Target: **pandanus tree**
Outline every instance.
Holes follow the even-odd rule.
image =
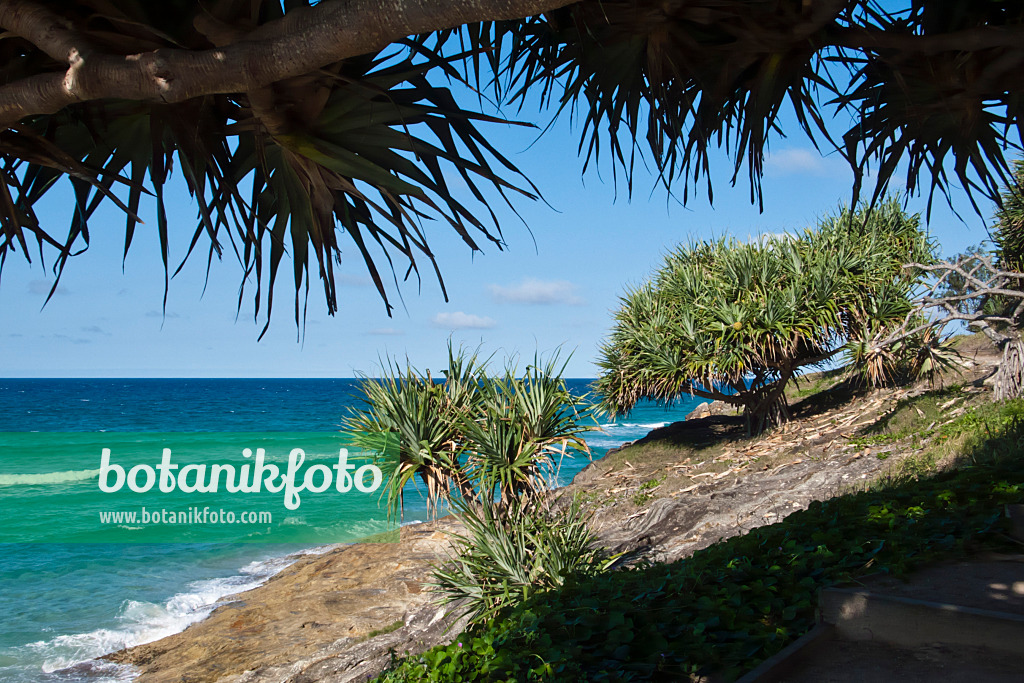
[[[407,484],[417,479],[425,486],[428,506],[435,515],[439,503],[456,499],[505,511],[515,499],[534,496],[547,488],[561,458],[568,452],[590,453],[582,435],[590,428],[585,419],[588,402],[568,389],[556,359],[536,360],[521,373],[511,366],[494,375],[476,355],[449,349],[449,366],[438,380],[413,368],[385,367],[380,379],[366,379],[360,386],[364,402],[344,422],[355,446],[387,456],[392,469],[386,487],[390,511],[400,514]]]
[[[362,384],[363,403],[344,423],[354,445],[381,455],[391,471],[386,486],[390,513],[401,514],[407,485],[417,479],[426,486],[428,509],[435,517],[442,501],[458,514],[466,533],[453,534],[453,550],[449,562],[435,568],[433,587],[440,592],[440,602],[484,620],[540,591],[564,585],[572,576],[593,575],[615,562],[596,546],[596,538],[577,502],[561,506],[550,493],[553,475],[566,454],[590,454],[582,435],[587,431],[589,401],[571,392],[562,376],[565,366],[554,357],[545,361],[538,358],[521,372],[511,365],[495,374],[475,355],[449,349],[448,367],[438,379],[409,367],[386,366],[380,379],[366,379]]]
[[[999,264],[1002,269],[1010,271],[1024,272],[1024,160],[1018,159],[1014,164],[1014,172],[1001,193],[1001,204],[996,213],[992,232]]]
[[[725,401],[743,409],[751,433],[788,420],[784,389],[801,369],[821,364],[843,353],[856,354],[864,340],[884,335],[886,329],[902,324],[909,312],[918,274],[902,266],[911,261],[930,263],[933,248],[916,215],[907,215],[894,199],[868,210],[843,210],[797,235],[772,235],[750,242],[722,239],[678,247],[667,255],[663,266],[647,281],[626,293],[615,316],[615,324],[600,352],[597,391],[612,414],[628,412],[642,399],[669,401],[689,395]]]
[[[505,200],[537,193],[487,139],[486,97],[508,110],[540,103],[547,111],[580,113],[580,149],[588,163],[610,163],[631,190],[636,160],[685,199],[707,180],[716,147],[732,157],[734,176],[747,175],[756,202],[767,148],[784,110],[813,144],[837,151],[855,171],[855,197],[865,176],[877,178],[877,193],[904,169],[906,188],[946,192],[952,175],[965,190],[995,198],[1009,171],[1004,151],[1019,144],[1024,42],[1024,4],[1015,1],[739,0],[377,0],[0,0],[0,267],[15,253],[52,267],[54,281],[97,234],[89,225],[99,206],[112,201],[126,214],[123,244],[127,254],[139,229],[155,232],[168,277],[186,257],[237,258],[242,275],[239,305],[252,296],[256,317],[269,316],[277,278],[292,281],[296,318],[301,316],[309,287],[320,285],[329,314],[340,304],[334,271],[362,261],[389,309],[387,280],[435,269],[428,218],[447,228],[472,249],[504,244],[497,217]],[[194,196],[197,220],[171,226],[165,208],[171,193]],[[66,228],[36,208],[68,182]],[[458,101],[453,91],[484,94]]]

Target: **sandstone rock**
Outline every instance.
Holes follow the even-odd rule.
[[[462,630],[432,604],[434,596],[422,586],[430,580],[431,564],[445,560],[450,545],[447,532],[460,528],[456,520],[447,517],[435,523],[403,527],[399,543],[360,544],[343,547],[320,556],[301,559],[257,588],[234,596],[203,621],[164,639],[108,655],[105,659],[133,665],[139,672],[137,683],[238,683],[242,681],[367,680],[384,668],[388,660],[388,649],[394,647],[399,654],[427,649]],[[383,630],[391,632],[368,639],[370,633]],[[311,677],[303,673],[307,670],[320,672]]]
[[[711,408],[712,402],[704,402],[700,404],[686,416],[685,420],[698,419],[712,415]]]
[[[735,407],[730,404],[720,400],[708,402],[704,402],[700,404],[686,416],[685,420],[698,419],[720,415],[731,415],[736,413]]]

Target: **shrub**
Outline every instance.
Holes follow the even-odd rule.
[[[441,604],[451,604],[471,615],[474,622],[496,618],[498,614],[544,590],[561,587],[571,580],[594,575],[609,568],[618,557],[609,558],[595,546],[596,539],[581,511],[578,501],[562,506],[550,506],[536,498],[518,498],[512,500],[499,516],[492,504],[472,505],[459,503],[460,519],[467,529],[467,535],[455,534],[452,554],[446,565],[435,567],[433,587],[442,594]]]
[[[582,435],[591,427],[581,424],[589,404],[585,397],[574,396],[567,387],[556,358],[543,362],[537,359],[520,374],[510,365],[499,375],[490,375],[479,357],[449,348],[449,364],[440,381],[411,367],[386,366],[379,379],[366,379],[360,386],[364,404],[344,421],[354,446],[397,457],[386,485],[390,512],[400,514],[405,486],[416,476],[425,484],[431,514],[436,514],[438,503],[454,496],[475,503],[497,491],[501,502],[543,490],[555,472],[556,458],[573,451],[590,454]]]
[[[751,433],[788,419],[784,388],[801,367],[817,365],[845,352],[856,355],[860,346],[903,322],[912,309],[911,298],[919,274],[903,267],[906,262],[931,262],[933,246],[920,227],[918,215],[907,215],[893,199],[869,211],[844,211],[799,234],[745,243],[724,239],[677,248],[649,281],[626,293],[615,316],[615,325],[601,351],[599,378],[596,387],[610,413],[627,412],[642,398],[669,401],[689,393],[743,407]]]

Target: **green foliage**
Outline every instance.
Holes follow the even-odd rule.
[[[941,169],[952,168],[961,188],[994,197],[1008,169],[1004,151],[1018,147],[1015,133],[1019,109],[1015,67],[999,59],[1005,49],[977,50],[957,40],[972,31],[993,32],[1021,24],[1024,9],[1000,0],[881,3],[853,0],[814,7],[798,0],[774,2],[603,0],[577,3],[527,19],[467,26],[438,34],[437,46],[458,34],[461,44],[482,54],[471,61],[481,87],[493,85],[496,99],[531,105],[536,95],[559,111],[579,112],[582,119],[580,147],[588,163],[600,161],[602,152],[617,176],[622,171],[632,191],[632,172],[638,157],[648,157],[665,185],[681,181],[683,202],[705,182],[708,196],[712,197],[712,150],[723,147],[734,160],[733,181],[743,174],[751,181],[751,202],[760,200],[765,154],[780,111],[793,108],[798,126],[816,145],[833,146],[855,171],[854,204],[864,177],[875,176],[874,199],[883,195],[893,175],[906,170],[906,189],[948,192],[949,177]],[[947,49],[919,49],[906,35],[946,39]],[[835,137],[836,120],[853,121],[840,138]]]
[[[1024,451],[1024,400],[1017,399],[1005,401],[988,403],[970,409],[940,429],[940,439],[955,442],[957,450],[973,461],[979,462],[1015,462]]]
[[[112,201],[126,213],[125,246],[132,244],[143,194],[156,197],[155,230],[168,277],[174,228],[167,223],[165,190],[175,165],[198,208],[199,220],[181,236],[189,254],[205,251],[208,263],[230,249],[242,264],[243,284],[255,280],[255,315],[271,313],[274,282],[286,253],[291,258],[296,318],[301,317],[303,291],[319,276],[329,313],[340,305],[334,272],[350,239],[387,306],[385,280],[394,256],[418,274],[421,259],[440,276],[420,218],[435,217],[474,250],[480,241],[504,245],[494,207],[513,195],[536,196],[532,188],[477,128],[497,119],[458,105],[444,79],[493,89],[495,104],[580,113],[580,150],[588,163],[610,160],[616,180],[623,171],[631,191],[637,156],[673,191],[681,181],[683,202],[705,181],[711,197],[711,159],[717,147],[734,158],[733,181],[745,173],[758,202],[768,143],[780,127],[779,112],[792,106],[797,127],[815,144],[835,149],[855,169],[854,204],[865,176],[874,176],[879,198],[895,174],[906,169],[906,189],[948,192],[949,183],[995,198],[1009,173],[1005,150],[1019,148],[1021,6],[1001,0],[887,3],[723,0],[586,0],[516,19],[513,2],[492,4],[507,20],[455,26],[438,5],[438,27],[376,53],[327,64],[242,92],[204,92],[180,102],[87,97],[56,110],[31,107],[68,72],[67,54],[91,54],[86,67],[130,55],[207,59],[214,49],[274,37],[291,38],[298,19],[338,6],[309,0],[250,0],[238,2],[63,0],[36,4],[31,14],[55,30],[7,31],[0,45],[1,110],[30,113],[0,132],[0,266],[11,253],[53,255],[55,275],[91,241],[87,223],[102,203]],[[74,196],[68,232],[41,223],[34,207],[61,179],[68,179]],[[423,19],[422,8],[405,4],[392,24]],[[834,134],[835,121],[854,122],[840,138]],[[467,187],[466,203],[453,193],[454,180]],[[358,16],[372,16],[372,6],[352,5]],[[161,82],[189,75],[159,72]]]
[[[914,379],[927,378],[932,387],[941,379],[943,371],[959,374],[964,366],[964,359],[957,347],[957,343],[953,335],[944,333],[933,327],[929,327],[900,341],[897,350],[908,375]]]
[[[386,368],[382,379],[362,382],[363,406],[345,421],[354,445],[394,457],[395,465],[386,484],[390,514],[400,514],[405,486],[416,476],[425,483],[432,515],[441,501],[448,501],[467,529],[467,535],[454,534],[451,562],[434,568],[435,587],[441,594],[439,602],[471,614],[474,620],[490,619],[541,590],[562,586],[569,578],[594,574],[611,564],[593,545],[595,540],[576,502],[554,510],[542,494],[558,469],[555,459],[572,450],[590,453],[582,436],[588,428],[580,425],[586,400],[570,393],[555,358],[543,363],[537,359],[520,375],[510,365],[498,376],[487,374],[486,363],[462,350],[455,352],[449,345],[449,362],[441,383],[412,369]]]
[[[424,376],[411,367],[385,366],[379,379],[360,382],[363,405],[345,420],[344,425],[355,445],[363,449],[392,456],[395,466],[386,484],[389,512],[400,515],[403,488],[416,476],[426,487],[428,504],[432,510],[455,489],[471,494],[471,486],[463,464],[465,458],[461,428],[464,418],[475,413],[478,381],[484,371],[477,357],[453,353],[449,347],[449,366],[442,383],[436,383],[429,373]]]
[[[654,498],[653,490],[659,486],[665,477],[649,479],[641,485],[633,496],[632,500],[635,505],[641,506]]]
[[[615,326],[601,350],[601,375],[595,386],[611,412],[627,412],[642,398],[669,401],[688,393],[742,405],[762,429],[770,410],[782,400],[785,385],[800,367],[818,364],[844,351],[860,362],[859,349],[906,319],[917,274],[903,268],[906,262],[932,260],[932,244],[921,230],[918,216],[908,216],[893,199],[868,212],[843,210],[798,235],[769,238],[747,244],[725,239],[678,248],[667,256],[664,265],[648,282],[626,293],[615,316]],[[716,388],[724,385],[736,392],[730,395]]]
[[[893,331],[891,326],[877,326],[870,332],[870,336],[851,340],[846,346],[847,374],[860,385],[876,387],[900,381],[927,379],[933,387],[942,377],[944,373],[959,373],[963,366],[963,358],[957,349],[955,339],[936,326],[924,326],[926,319],[921,314],[908,317],[907,328],[923,327],[917,332],[897,338],[895,342],[887,343],[886,337]]]
[[[813,627],[817,590],[878,572],[902,574],[930,561],[959,556],[981,543],[999,545],[1003,504],[1024,502],[1024,460],[1021,456],[1024,433],[1024,400],[996,407],[988,418],[963,418],[958,424],[973,444],[965,452],[975,464],[929,477],[813,503],[806,510],[795,512],[783,521],[719,543],[676,563],[629,568],[583,580],[535,596],[498,620],[471,628],[452,643],[400,661],[380,681],[680,680],[692,674],[715,674],[734,679],[784,647]]]
[[[589,402],[569,392],[556,357],[544,362],[537,358],[521,374],[511,365],[500,375],[489,375],[485,363],[475,355],[449,348],[449,362],[441,382],[410,367],[385,366],[381,378],[360,383],[363,405],[345,420],[345,427],[356,447],[397,456],[386,485],[390,513],[400,514],[404,486],[417,477],[426,485],[428,504],[435,514],[438,503],[456,494],[469,501],[492,500],[495,492],[505,501],[541,491],[557,466],[556,460],[571,450],[590,454],[582,435],[591,428],[581,424]]]
[[[1000,264],[1005,270],[1024,271],[1024,160],[1017,159],[1013,166],[1013,173],[1001,195],[1001,206],[996,213],[992,236]]]
[[[447,563],[434,569],[434,588],[442,593],[442,604],[455,604],[455,608],[471,615],[475,623],[490,620],[541,591],[564,586],[568,581],[594,575],[609,568],[616,558],[607,558],[602,551],[593,547],[596,541],[577,500],[557,508],[535,498],[514,498],[500,511],[490,503],[477,506],[461,503],[456,506],[468,535],[454,534],[453,552]]]
[[[368,639],[393,632],[404,626],[405,622],[402,620],[398,620],[388,625],[378,629],[371,630],[363,639]]]
[[[112,201],[126,212],[125,257],[134,240],[143,194],[155,197],[157,233],[165,270],[165,284],[195,250],[206,251],[207,266],[226,251],[233,252],[242,269],[239,309],[247,286],[254,285],[254,317],[271,316],[275,286],[286,252],[290,258],[296,323],[304,316],[303,294],[319,278],[329,315],[339,308],[334,269],[341,264],[343,249],[363,262],[390,314],[386,283],[396,255],[418,276],[421,258],[440,279],[422,219],[439,219],[475,251],[482,241],[504,246],[491,205],[508,203],[510,194],[534,198],[532,187],[507,159],[492,147],[478,126],[507,121],[459,107],[450,89],[427,80],[429,72],[439,70],[458,80],[443,58],[405,46],[345,60],[251,93],[217,95],[174,103],[117,101],[76,104],[52,115],[32,117],[0,135],[0,264],[18,248],[30,260],[32,245],[55,251],[53,292],[69,258],[90,246],[89,220],[103,201]],[[240,31],[283,17],[285,7],[307,4],[270,2],[219,3],[214,7],[185,3],[173,12],[154,11],[148,2],[104,3],[99,11],[89,2],[62,3],[66,18],[87,41],[116,41],[115,54],[129,54],[161,48],[206,50],[213,46],[192,24],[195,17]],[[164,194],[176,166],[196,205],[199,219],[184,234],[187,252],[180,266],[169,261],[175,228],[168,223]],[[66,235],[40,221],[35,208],[66,175],[75,194]],[[29,66],[23,41],[4,40],[0,84],[51,64]],[[469,200],[453,196],[448,187],[454,175],[467,185]]]

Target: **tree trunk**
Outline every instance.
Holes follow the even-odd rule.
[[[767,430],[780,426],[788,422],[791,418],[785,394],[781,392],[773,392],[755,404],[746,406],[744,413],[746,420],[747,436],[756,436]]]
[[[995,376],[994,395],[996,400],[1019,398],[1024,392],[1024,345],[1019,335],[1003,347],[1003,357]]]
[[[788,402],[785,395],[785,387],[792,378],[794,373],[790,370],[784,370],[776,381],[753,394],[750,401],[746,403],[744,411],[748,436],[755,436],[769,429],[780,426],[788,422],[791,416],[788,407]]]

